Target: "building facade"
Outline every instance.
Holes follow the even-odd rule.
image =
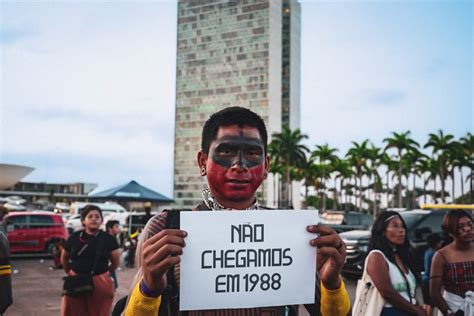
[[[202,126],[212,113],[229,106],[240,106],[248,108],[262,116],[267,125],[269,137],[276,132],[280,132],[283,125],[287,123],[292,129],[299,128],[300,121],[299,100],[300,82],[300,6],[297,0],[244,0],[227,2],[216,0],[178,1],[177,61],[174,166],[174,199],[179,206],[194,206],[201,198],[201,191],[205,184],[205,179],[200,176],[196,157],[200,147]],[[275,207],[278,199],[279,186],[271,174],[263,185],[258,197],[268,206]],[[299,188],[293,188],[295,205],[299,196]]]

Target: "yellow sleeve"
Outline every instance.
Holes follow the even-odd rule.
[[[148,297],[144,296],[140,290],[140,282],[138,282],[135,287],[130,298],[125,311],[125,316],[154,316],[158,315],[158,311],[160,306],[161,300],[161,296],[155,298],[153,297]]]
[[[7,264],[3,265],[0,265],[0,276],[6,275],[5,276],[11,275],[11,265]]]
[[[349,313],[350,307],[350,301],[349,296],[345,288],[345,283],[341,279],[341,285],[338,289],[334,290],[329,290],[325,288],[321,281],[321,305],[320,310],[322,316],[345,316]]]

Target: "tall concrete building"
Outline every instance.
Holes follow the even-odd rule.
[[[280,132],[283,125],[288,124],[292,129],[299,128],[300,120],[300,5],[297,0],[244,0],[227,2],[220,0],[191,0],[178,2],[176,97],[174,163],[174,198],[177,204],[188,206],[194,205],[201,199],[201,191],[205,184],[205,179],[200,176],[196,156],[200,147],[202,126],[213,112],[230,106],[241,106],[251,109],[263,117],[266,122],[269,134]],[[270,174],[259,193],[259,199],[269,206],[276,206],[278,186]],[[295,205],[297,205],[300,190],[293,188]]]

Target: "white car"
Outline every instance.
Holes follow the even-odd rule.
[[[83,229],[83,226],[81,220],[81,215],[79,214],[71,216],[65,221],[66,230],[67,229],[70,235],[75,232]]]
[[[22,205],[26,203],[26,199],[23,198],[19,196],[8,196],[7,198],[6,196],[7,203],[15,205]]]
[[[103,220],[104,225],[110,220],[115,220],[119,222],[119,228],[120,232],[128,231],[127,230],[127,221],[131,213],[129,212],[123,212],[119,213],[113,212],[111,212],[107,214],[104,214],[104,222]]]
[[[57,202],[54,207],[54,212],[57,213],[62,213],[69,212],[70,206],[68,203],[61,202]]]
[[[105,231],[105,225],[108,220],[115,220],[119,221],[119,225],[120,231],[127,231],[124,227],[129,214],[129,212],[119,213],[111,212],[107,211],[103,211],[103,215],[104,219],[102,224],[101,229]],[[66,229],[68,230],[69,234],[83,229],[80,213],[75,215],[71,215],[65,222]]]

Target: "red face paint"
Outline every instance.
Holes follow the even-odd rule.
[[[259,134],[258,129],[247,126],[242,128],[235,125],[220,128],[216,138],[211,144],[209,152],[209,158],[206,165],[207,178],[210,190],[219,203],[225,207],[229,207],[236,208],[236,204],[244,208],[250,205],[255,199],[255,193],[265,178],[266,166],[266,160],[262,142]],[[247,156],[253,161],[241,163],[243,159],[233,159],[231,163],[223,163],[222,159],[214,159],[220,154],[216,152],[223,148],[235,148],[235,156],[242,156],[246,154],[247,147],[253,151]],[[254,159],[259,152],[262,157]],[[261,146],[261,150],[256,149],[256,147]]]

